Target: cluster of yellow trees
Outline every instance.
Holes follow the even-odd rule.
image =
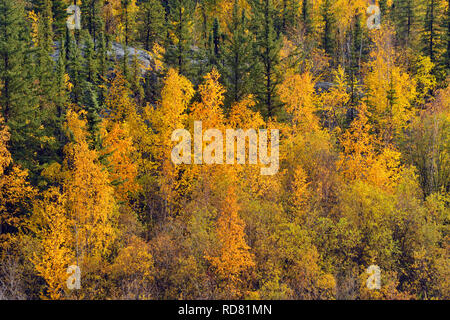
[[[156,104],[139,102],[128,77],[116,68],[103,85],[104,103],[97,137],[91,133],[87,111],[79,104],[68,104],[63,127],[66,140],[61,163],[54,162],[43,169],[40,176],[49,183],[43,188],[31,184],[28,171],[13,162],[9,148],[10,129],[0,118],[0,298],[91,299],[448,299],[450,295],[449,272],[450,86],[438,88],[431,59],[422,55],[417,61],[415,73],[405,67],[404,57],[393,44],[393,29],[384,27],[369,33],[372,42],[368,62],[361,64],[358,100],[351,96],[347,75],[342,67],[334,68],[331,89],[319,90],[317,85],[328,59],[322,50],[315,51],[295,67],[288,63],[298,46],[285,38],[281,53],[282,79],[275,89],[284,110],[275,117],[263,117],[256,107],[258,99],[251,94],[229,105],[225,105],[226,89],[216,68],[206,74],[198,86],[160,60],[156,65],[164,76]],[[280,129],[280,170],[275,176],[261,176],[259,165],[174,165],[171,160],[173,130],[184,128],[193,131],[193,121],[203,121],[203,129]],[[381,270],[381,289],[369,290],[366,286],[366,267],[377,264]],[[81,289],[72,291],[67,286],[67,267],[77,265],[81,271]],[[74,80],[67,75],[64,92],[71,93]],[[340,27],[346,28],[346,10],[341,10]],[[231,10],[214,6],[218,16]],[[112,16],[119,1],[111,1]],[[151,81],[136,74],[139,82]],[[122,23],[120,28],[134,28]]]

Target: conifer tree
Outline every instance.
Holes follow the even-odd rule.
[[[30,32],[25,19],[25,14],[22,2],[11,0],[0,0],[0,58],[1,62],[0,67],[0,107],[1,113],[11,131],[11,152],[15,161],[29,169],[36,169],[38,164],[35,153],[40,146],[39,137],[42,135],[40,131],[40,115],[37,109],[37,102],[31,87],[33,80],[33,74],[32,57],[30,51],[31,41],[29,37]]]
[[[91,139],[94,147],[98,149],[100,147],[99,132],[100,124],[102,120],[101,119],[100,114],[102,110],[100,105],[98,101],[97,94],[95,86],[88,82],[85,87],[85,91],[83,99],[83,106],[86,111],[87,129],[91,135]]]
[[[229,35],[224,42],[223,63],[220,67],[223,80],[227,88],[226,97],[226,106],[238,101],[250,93],[250,74],[253,66],[252,55],[251,37],[248,31],[248,20],[246,16],[245,10],[240,8],[237,0],[235,0],[232,17],[227,26]]]
[[[84,0],[81,4],[81,10],[83,18],[82,17],[82,22],[85,27],[89,32],[95,44],[97,41],[98,35],[103,29],[103,24],[101,10],[104,4],[104,0]]]
[[[69,77],[66,71],[66,55],[65,42],[62,38],[60,42],[61,44],[58,59],[56,63],[55,71],[56,75],[55,84],[55,90],[56,94],[54,99],[56,108],[56,115],[57,122],[56,129],[57,133],[56,134],[57,140],[62,146],[65,141],[64,133],[62,129],[63,124],[65,116],[66,108],[68,104],[70,98],[69,91],[71,85]]]
[[[442,30],[443,8],[443,0],[427,0],[425,3],[426,8],[426,12],[424,20],[424,26],[422,34],[423,50],[426,55],[430,57],[431,61],[434,62],[438,60],[441,49],[442,43],[442,36],[443,30]]]
[[[66,10],[69,4],[68,0],[53,0],[49,1],[45,0],[32,0],[33,6],[33,10],[37,13],[41,13],[46,10],[46,2],[49,2],[51,7],[52,15],[53,32],[59,36],[63,35],[66,28],[67,14]]]
[[[134,32],[136,13],[137,8],[136,5],[135,0],[120,0],[121,6],[121,23],[123,30],[124,39],[123,40],[126,46],[131,45],[134,40]]]
[[[106,84],[109,71],[111,67],[111,63],[108,56],[108,52],[109,48],[107,46],[106,37],[104,32],[100,32],[98,39],[96,54],[97,61],[98,79],[100,89],[99,94],[99,104],[103,104],[105,99],[106,93],[106,88],[105,84]]]
[[[310,0],[303,0],[301,9],[302,21],[304,26],[305,32],[305,34],[309,34],[313,31],[312,28],[312,11],[311,4]]]
[[[277,87],[281,80],[280,61],[279,55],[281,48],[281,38],[277,34],[274,26],[275,10],[273,0],[251,0],[253,16],[252,29],[255,37],[254,50],[255,57],[258,61],[258,66],[254,68],[255,85],[253,89],[259,100],[259,108],[265,117],[272,117],[276,115],[281,104],[277,95]]]
[[[404,45],[409,45],[416,31],[419,26],[418,6],[419,4],[417,0],[397,0],[394,9],[392,13],[395,22],[397,26],[396,28],[398,40]]]
[[[217,18],[215,18],[213,22],[212,32],[210,36],[209,46],[210,48],[210,63],[215,66],[217,67],[222,62],[221,59],[222,52],[221,47],[222,41],[222,37],[220,29],[220,26]]]
[[[143,43],[145,50],[150,51],[153,47],[154,42],[161,44],[166,35],[165,10],[160,1],[158,0],[146,0],[141,3],[140,8],[138,15],[138,26],[139,40]]]
[[[86,65],[85,71],[86,75],[86,81],[90,82],[94,84],[98,83],[98,64],[97,55],[95,49],[95,45],[91,36],[88,32],[85,36],[84,47],[84,57]]]
[[[333,6],[334,0],[324,0],[321,9],[321,13],[324,24],[322,39],[322,47],[328,55],[333,56],[335,44],[334,43],[334,38],[335,18],[333,10]]]
[[[359,95],[357,85],[360,79],[360,75],[361,65],[363,58],[364,53],[363,50],[363,42],[364,40],[362,16],[363,15],[359,14],[354,17],[354,27],[352,31],[352,39],[350,55],[349,72],[349,77],[348,79],[350,87],[351,93],[350,98],[350,102],[352,105],[356,105],[358,101]]]
[[[450,70],[450,0],[447,0],[447,9],[443,20],[443,28],[446,32],[443,32],[443,36],[445,47],[445,53],[443,57],[444,66],[446,66],[447,70]]]
[[[39,16],[37,37],[35,45],[36,47],[36,77],[39,81],[38,86],[39,103],[42,112],[47,107],[55,95],[54,92],[55,88],[54,81],[54,71],[55,65],[51,56],[54,52],[52,18],[52,6],[50,0],[45,0],[43,10]],[[54,110],[47,110],[48,112],[52,112]]]
[[[72,85],[71,95],[73,103],[79,103],[82,99],[85,80],[83,76],[84,74],[84,70],[85,60],[82,54],[73,32],[67,29],[67,41],[66,45],[68,50],[67,51],[67,65],[68,73],[70,77],[70,81]]]
[[[192,43],[192,35],[194,4],[192,0],[174,0],[169,3],[170,8],[169,15],[168,14],[169,26],[168,31],[169,35],[165,58],[167,64],[178,69],[179,73],[186,76],[189,74],[190,66],[189,56]]]
[[[296,26],[299,10],[299,2],[296,0],[282,0],[281,21],[281,31],[284,33],[290,29]]]

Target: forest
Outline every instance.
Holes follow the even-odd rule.
[[[450,299],[450,0],[41,0],[0,0],[0,300],[117,300],[121,299],[176,300],[244,300],[367,300]],[[194,121],[202,121],[203,129],[279,129],[279,169],[275,175],[260,175],[261,164],[174,164],[171,158],[174,130],[185,129],[193,133]],[[368,283],[376,275],[380,282],[375,288]],[[376,266],[377,274],[368,273],[369,266]]]

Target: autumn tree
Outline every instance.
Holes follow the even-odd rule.
[[[234,189],[230,187],[226,194],[226,196],[222,203],[220,210],[219,217],[217,221],[217,236],[220,242],[220,248],[218,252],[218,256],[212,257],[207,257],[215,271],[219,281],[224,283],[224,296],[236,298],[245,296],[245,285],[244,278],[255,265],[250,249],[245,240],[244,223],[239,216],[239,207]]]
[[[286,104],[286,109],[292,116],[292,123],[293,127],[297,128],[304,132],[304,131],[315,130],[319,128],[318,119],[316,115],[317,107],[316,105],[318,100],[315,93],[314,84],[312,77],[310,73],[305,73],[301,75],[291,73],[286,76],[285,79],[279,87],[280,100]]]
[[[391,29],[384,29],[374,35],[375,47],[370,56],[370,60],[368,63],[369,70],[364,79],[368,90],[367,101],[367,105],[371,114],[371,119],[373,126],[386,145],[398,139],[400,133],[407,127],[409,122],[414,116],[411,104],[416,95],[415,81],[411,77],[397,62],[398,56],[393,45],[393,34]]]
[[[179,187],[178,185],[181,181],[176,180],[181,169],[173,164],[171,158],[172,149],[174,145],[172,141],[172,134],[174,130],[183,128],[187,126],[186,119],[186,112],[190,101],[194,94],[193,86],[189,80],[173,69],[170,68],[164,81],[164,86],[161,93],[161,100],[157,109],[153,111],[147,110],[149,112],[148,117],[152,124],[153,130],[159,134],[153,133],[153,152],[159,172],[159,186],[163,203],[163,211],[169,214],[173,212],[176,207],[176,191]]]
[[[38,249],[31,258],[32,262],[35,267],[37,272],[46,282],[46,287],[41,293],[42,298],[48,298],[54,300],[60,299],[65,297],[66,282],[68,277],[67,269],[71,264],[78,265],[75,256],[73,233],[73,222],[67,214],[67,198],[56,188],[51,188],[45,192],[41,200],[37,200],[34,206],[31,227],[35,234],[38,245]]]
[[[98,152],[89,148],[86,120],[82,119],[83,113],[79,114],[69,109],[67,117],[66,129],[71,138],[71,142],[64,147],[65,157],[62,169],[64,178],[63,192],[66,196],[68,217],[74,221],[74,233],[76,256],[80,265],[91,257],[102,257],[110,250],[110,245],[117,235],[115,228],[116,212],[116,205],[114,197],[114,192],[108,172],[104,170],[99,160]]]

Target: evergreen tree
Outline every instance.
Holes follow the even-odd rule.
[[[63,35],[66,28],[68,2],[64,0],[53,0],[49,1],[50,2],[52,15],[53,31],[58,36]],[[46,4],[47,0],[32,0],[33,8],[37,13],[41,13],[46,10]]]
[[[82,19],[83,24],[88,31],[92,38],[95,44],[97,41],[98,35],[103,29],[103,24],[101,10],[104,4],[104,0],[84,0],[81,5]]]
[[[108,73],[111,67],[111,63],[108,57],[108,49],[106,41],[104,32],[101,32],[98,37],[97,52],[96,52],[98,71],[98,78],[99,84],[101,89],[99,95],[99,99],[100,103],[104,103],[104,99],[106,95],[106,88],[105,84],[107,80]]]
[[[94,43],[90,34],[88,32],[85,36],[84,49],[84,57],[86,64],[85,73],[86,71],[86,80],[89,82],[96,84],[98,81],[98,66],[97,53],[95,52]]]
[[[0,0],[0,62],[0,106],[1,113],[11,132],[11,152],[15,161],[23,166],[36,172],[38,161],[35,156],[41,144],[39,139],[41,135],[40,126],[40,114],[37,109],[37,102],[32,91],[33,75],[32,58],[30,52],[31,39],[29,38],[30,32],[27,25],[24,8],[22,2],[13,0]]]
[[[218,21],[215,17],[213,24],[212,32],[210,36],[209,47],[209,58],[211,65],[218,67],[221,62],[221,52],[220,48],[221,44],[221,38],[222,38],[220,30],[220,26]]]
[[[57,104],[59,103],[57,79],[55,75],[56,64],[52,57],[54,53],[52,7],[51,0],[44,0],[44,6],[42,11],[39,16],[37,40],[35,51],[36,60],[35,73],[34,77],[36,80],[34,88],[38,98],[40,115],[40,119],[42,126],[42,134],[48,137],[57,137],[60,133],[60,122],[58,116],[58,109]],[[42,163],[49,163],[58,159],[58,153],[62,146],[58,143],[58,139],[46,139],[47,142],[38,155]]]
[[[67,30],[67,43],[66,45],[68,49],[67,52],[67,66],[68,72],[72,86],[71,95],[72,101],[75,103],[80,103],[83,95],[83,88],[85,80],[83,76],[84,70],[84,65],[85,65],[83,56],[77,42],[74,38],[74,34],[71,30]]]
[[[312,10],[310,0],[303,0],[301,9],[302,11],[302,20],[306,34],[310,34],[313,30],[312,25]]]
[[[124,41],[126,46],[128,46],[133,42],[134,38],[133,31],[134,33],[135,14],[134,10],[136,9],[135,4],[133,0],[120,0],[121,4],[121,15],[122,23],[124,30]]]
[[[228,106],[235,102],[239,101],[250,93],[250,74],[253,66],[252,55],[251,37],[248,32],[248,20],[243,9],[240,8],[237,0],[235,0],[232,17],[227,26],[230,36],[225,40],[223,58],[223,64],[220,69],[223,80],[227,88],[225,105]]]
[[[52,5],[50,0],[44,0],[44,7],[39,17],[37,41],[36,55],[37,58],[36,77],[39,81],[39,86],[38,84],[41,111],[45,108],[45,104],[48,104],[55,94],[54,89],[55,89],[54,78],[54,69],[55,67],[54,62],[51,56],[54,52],[52,18]]]
[[[150,51],[153,47],[154,42],[161,43],[165,37],[166,33],[165,14],[165,10],[160,1],[158,0],[145,0],[140,6],[140,10],[138,16],[138,26],[139,40],[143,43],[145,50]]]
[[[259,108],[263,115],[267,117],[271,117],[275,116],[281,104],[277,95],[277,87],[281,80],[281,73],[279,69],[280,61],[279,55],[281,48],[281,39],[277,34],[274,27],[274,19],[276,14],[274,7],[273,0],[252,0],[251,3],[254,17],[252,23],[252,28],[255,39],[254,46],[254,54],[258,62],[257,66],[253,69],[254,75],[254,90],[259,100]]]
[[[169,18],[169,26],[168,30],[169,34],[168,44],[165,57],[166,63],[171,66],[178,68],[180,74],[187,76],[190,70],[189,54],[191,49],[192,41],[192,31],[194,4],[192,0],[173,0],[169,2],[170,9]]]
[[[417,0],[397,0],[393,12],[393,18],[396,24],[397,37],[401,44],[406,45],[410,44],[411,40],[415,39],[411,39],[415,34],[416,29],[418,26],[419,19],[417,10],[419,4]]]
[[[95,87],[91,83],[87,83],[86,88],[83,99],[83,106],[86,111],[87,129],[91,136],[91,140],[94,148],[98,150],[100,147],[100,135],[99,131],[101,120],[100,114],[102,110],[101,106],[98,101],[98,96]]]
[[[334,38],[335,18],[332,6],[333,6],[333,0],[324,0],[321,9],[321,13],[324,24],[322,39],[322,47],[328,55],[333,56],[335,46],[334,42]]]
[[[441,48],[441,39],[442,27],[441,20],[443,18],[442,7],[443,0],[426,0],[426,13],[424,21],[424,28],[422,34],[423,50],[426,55],[430,57],[431,61],[436,62]]]
[[[350,52],[349,75],[349,82],[351,94],[350,95],[350,101],[353,106],[357,105],[358,101],[359,95],[357,88],[358,83],[360,78],[360,74],[361,64],[364,52],[363,51],[363,43],[364,37],[362,23],[363,25],[362,16],[363,15],[359,14],[354,17],[354,26],[352,30],[352,40]]]
[[[444,64],[448,70],[447,72],[450,72],[450,0],[447,0],[447,9],[445,19],[443,19],[444,23],[444,28],[446,28],[445,36],[446,48],[446,53],[444,57]]]
[[[57,131],[58,129],[57,137],[59,142],[63,145],[64,137],[64,133],[62,127],[64,120],[66,109],[67,104],[68,106],[69,98],[67,85],[66,66],[66,54],[65,43],[63,39],[61,39],[61,43],[60,52],[56,66],[56,95],[55,99],[56,109],[56,116],[58,120]]]
[[[299,7],[299,2],[296,0],[282,0],[281,21],[281,30],[284,34],[288,30],[296,26],[297,21],[298,17]]]

